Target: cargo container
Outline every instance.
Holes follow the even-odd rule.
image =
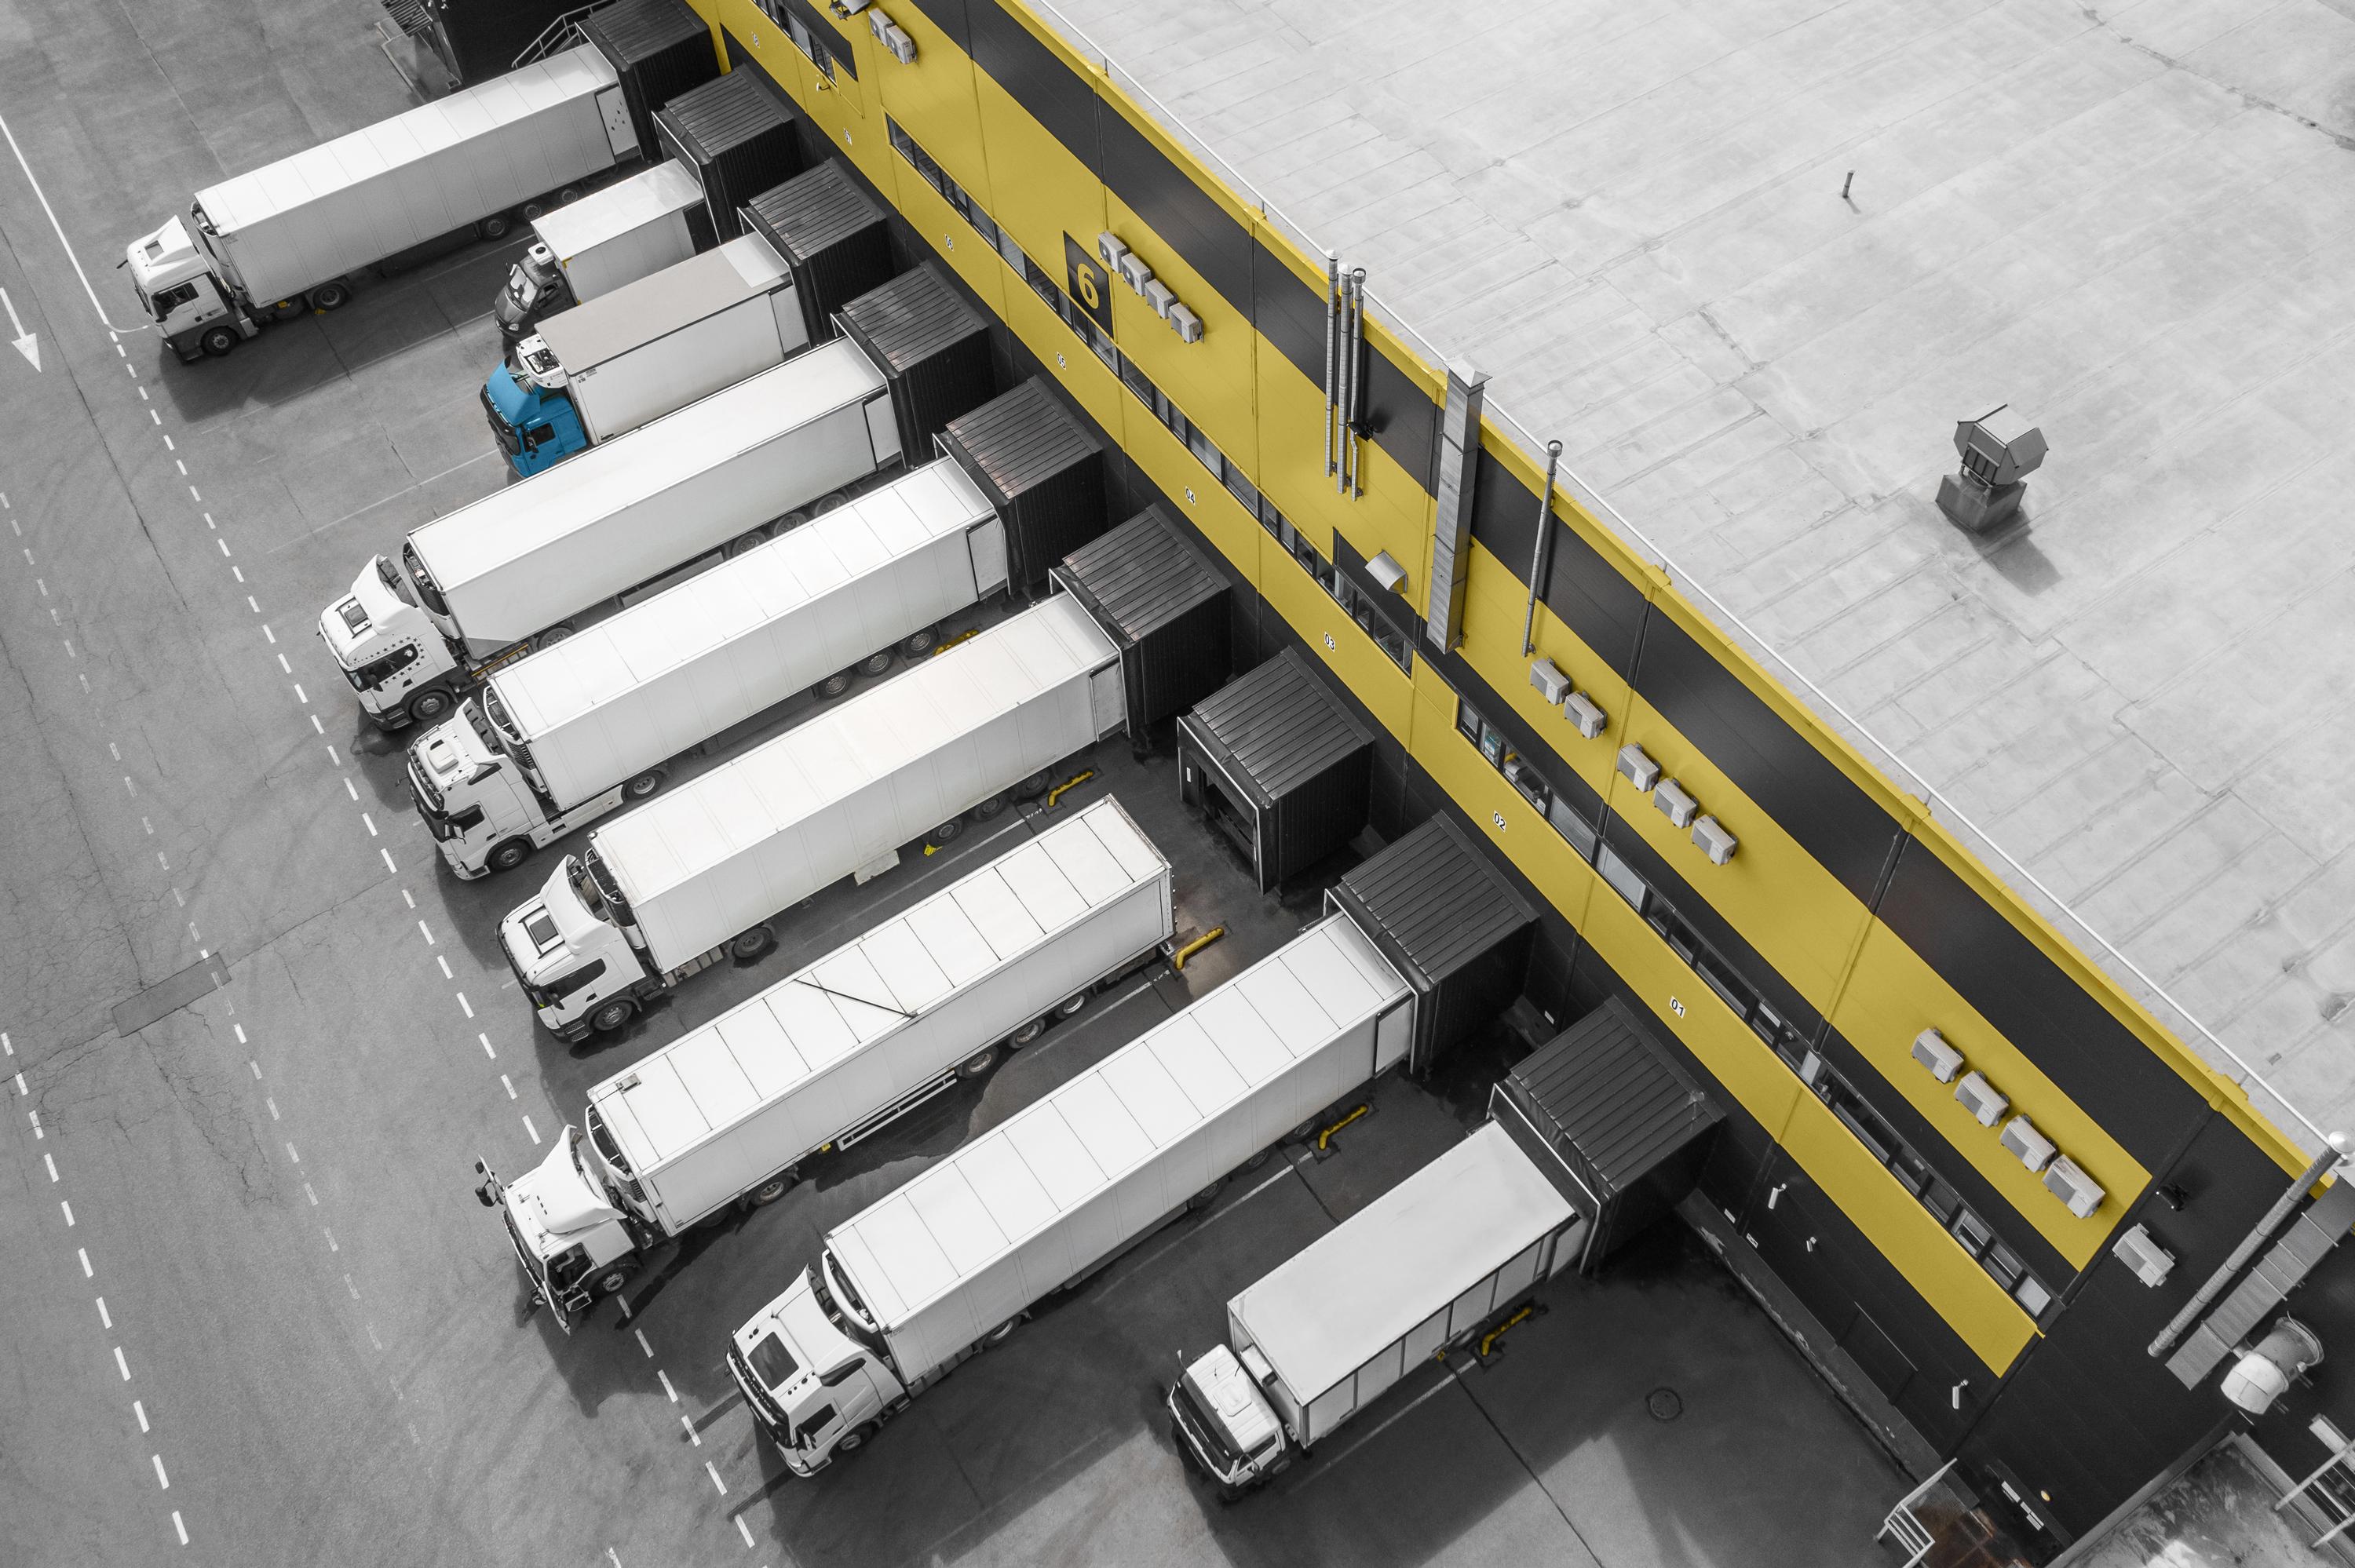
[[[1400,1060],[1411,1033],[1414,993],[1347,916],[1336,915],[828,1233],[812,1266],[735,1333],[727,1361],[740,1390],[795,1475],[808,1476],[851,1451],[959,1363],[1004,1339],[1046,1298],[1075,1285],[1188,1208],[1207,1206],[1222,1181]]]
[[[515,344],[490,374],[479,396],[494,435],[515,473],[527,476],[779,364],[809,345],[790,270],[763,238],[752,234],[685,260],[540,322],[538,333]]]
[[[537,895],[506,916],[499,928],[503,952],[542,1024],[566,1041],[622,1026],[644,1002],[728,956],[751,960],[774,946],[773,917],[846,875],[877,876],[896,863],[900,847],[927,837],[943,843],[958,833],[968,811],[984,821],[1047,789],[1050,769],[1123,726],[1117,653],[1083,611],[1060,595],[808,719],[788,732],[593,830],[583,851],[565,857]]]
[[[1034,1043],[1054,1022],[1079,1014],[1089,997],[1161,958],[1172,931],[1171,871],[1167,861],[1111,799],[1062,818],[937,893],[591,1090],[581,1131],[568,1127],[542,1165],[508,1184],[478,1161],[482,1200],[500,1209],[532,1291],[568,1328],[594,1299],[618,1291],[660,1245],[730,1206],[755,1207],[782,1196],[813,1159],[854,1146],[963,1078],[980,1076],[1007,1050]]]
[[[717,562],[724,547],[751,547],[773,519],[797,520],[811,506],[900,461],[885,377],[850,344],[834,344],[737,385],[549,471],[494,493],[413,530],[396,559],[378,556],[319,620],[319,633],[373,720],[387,727],[442,718],[463,691],[503,662],[578,630],[607,612]]]
[[[494,315],[505,338],[513,341],[530,335],[542,319],[609,292],[709,249],[713,239],[693,175],[673,159],[615,183],[533,219],[535,240],[513,267],[494,302]]]
[[[584,45],[197,192],[190,210],[126,247],[126,264],[142,305],[182,359],[225,355],[272,322],[341,308],[352,297],[352,276],[365,268],[391,272],[421,253],[475,234],[491,238],[585,190],[587,183],[643,150],[628,120],[615,68],[593,47]]]

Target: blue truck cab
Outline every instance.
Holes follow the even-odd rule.
[[[523,340],[490,375],[482,391],[482,399],[493,433],[514,471],[521,477],[538,473],[591,443],[570,394],[562,369],[541,338],[536,335]]]

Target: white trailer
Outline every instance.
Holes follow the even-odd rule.
[[[1228,1499],[1261,1484],[1322,1441],[1416,1368],[1470,1340],[1508,1314],[1537,1284],[1576,1261],[1581,1213],[1505,1128],[1493,1120],[1228,1302],[1228,1340],[1193,1361],[1163,1394],[1176,1437]]]
[[[885,375],[853,344],[839,341],[726,389],[553,471],[494,493],[412,531],[397,562],[378,556],[319,618],[319,633],[372,718],[387,728],[444,715],[461,689],[506,661],[573,631],[634,594],[657,590],[679,573],[714,564],[722,546],[755,542],[748,535],[900,461],[901,445]]]
[[[941,623],[1006,587],[1007,545],[997,512],[957,464],[943,458],[491,674],[481,693],[410,747],[409,775],[418,809],[453,872],[468,880],[520,864],[534,850],[660,788],[679,759],[806,688],[831,698],[848,689],[854,673],[887,673],[898,653],[919,656],[934,645]]]
[[[1208,1204],[1221,1181],[1401,1058],[1410,1041],[1415,992],[1347,916],[1331,916],[1265,959],[827,1234],[815,1266],[737,1331],[728,1359],[732,1375],[794,1474],[807,1476],[852,1449],[955,1365],[1006,1336],[1046,1297],[1074,1285],[1184,1210]]]
[[[350,298],[349,276],[471,228],[492,238],[538,204],[550,205],[639,149],[616,69],[597,48],[584,45],[197,192],[190,210],[128,246],[126,260],[142,303],[183,360],[227,354],[267,322],[339,307]]]
[[[494,316],[509,340],[529,335],[542,318],[597,298],[692,256],[712,245],[713,237],[701,187],[690,168],[677,160],[667,160],[534,218],[535,242],[513,266],[494,303]]]
[[[731,1204],[760,1206],[782,1195],[814,1157],[852,1146],[964,1077],[979,1076],[1008,1048],[1033,1042],[1054,1020],[1077,1014],[1088,997],[1160,957],[1173,931],[1169,863],[1112,799],[1069,816],[831,954],[591,1090],[581,1149],[506,1184],[481,1165],[485,1198],[501,1206],[534,1294],[568,1323],[589,1301],[619,1288],[656,1247]],[[595,1202],[549,1203],[547,1191],[586,1176]],[[549,1213],[612,1212],[566,1229],[549,1227]]]
[[[517,474],[534,474],[588,447],[620,435],[786,360],[811,342],[791,269],[766,238],[756,232],[688,258],[542,321],[536,334],[518,342],[488,377],[481,397],[495,437]]]
[[[730,954],[749,961],[774,946],[772,917],[846,875],[875,876],[896,863],[899,847],[931,833],[937,842],[954,835],[966,811],[993,818],[1017,795],[1044,791],[1048,769],[1124,726],[1119,651],[1070,596],[1058,596],[1010,619],[591,831],[587,849],[564,858],[540,892],[501,921],[501,947],[542,1024],[565,1041],[619,1027],[647,1000]]]

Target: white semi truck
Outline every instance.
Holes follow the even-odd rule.
[[[658,1247],[707,1219],[781,1197],[814,1157],[851,1147],[961,1079],[984,1074],[1006,1048],[1030,1044],[1057,1018],[1076,1015],[1089,996],[1159,958],[1173,933],[1169,863],[1109,798],[1061,820],[909,909],[591,1090],[583,1131],[568,1127],[541,1164],[509,1184],[478,1161],[482,1201],[499,1209],[532,1291],[568,1327],[595,1299],[616,1292]]]
[[[1057,595],[591,831],[585,849],[565,856],[537,895],[509,913],[500,924],[501,948],[542,1024],[564,1041],[621,1027],[644,1002],[730,955],[750,961],[774,946],[772,918],[846,875],[875,876],[896,863],[899,847],[930,835],[936,843],[954,835],[967,812],[995,818],[1015,797],[1044,791],[1049,769],[1125,726],[1120,651],[1070,595]]]
[[[793,514],[900,460],[901,445],[885,376],[853,343],[837,342],[714,395],[552,471],[476,501],[411,532],[397,560],[378,556],[319,618],[318,631],[372,719],[386,728],[442,717],[461,690],[502,662],[563,638],[634,594],[663,587],[674,574],[710,565],[730,545],[749,546],[773,518]]]
[[[535,474],[582,450],[625,433],[783,361],[808,346],[810,339],[791,268],[757,232],[687,258],[541,321],[537,333],[514,344],[489,376],[480,396],[494,435],[517,474]]]
[[[1193,1361],[1163,1395],[1178,1441],[1230,1501],[1286,1468],[1416,1369],[1501,1320],[1539,1283],[1576,1262],[1583,1219],[1560,1185],[1495,1119],[1231,1299],[1227,1306],[1229,1340]]]
[[[934,646],[941,623],[1007,586],[1004,528],[994,507],[954,461],[941,459],[491,674],[477,695],[410,747],[409,773],[415,801],[446,863],[463,879],[514,868],[534,851],[622,806],[652,796],[683,758],[805,688],[830,698],[849,688],[853,672],[886,673],[899,652],[913,657]]]
[[[127,246],[126,263],[141,302],[182,360],[224,355],[271,322],[342,307],[351,297],[351,276],[366,267],[394,270],[404,255],[470,229],[490,238],[578,194],[585,183],[640,151],[616,69],[596,48],[584,45],[197,192],[189,211]]]
[[[1220,1181],[1403,1057],[1417,995],[1347,915],[1331,915],[1270,957],[826,1234],[815,1264],[734,1334],[727,1362],[748,1403],[795,1475],[809,1476],[852,1450],[959,1363],[1004,1339],[1047,1297],[1073,1286],[1183,1211],[1209,1203]]]
[[[494,302],[494,316],[506,340],[529,336],[542,319],[595,299],[709,249],[714,239],[701,186],[687,166],[674,158],[533,218],[534,242],[514,265]]]

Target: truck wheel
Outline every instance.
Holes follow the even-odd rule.
[[[302,313],[306,307],[306,302],[302,296],[292,298],[276,302],[270,307],[269,319],[277,322],[288,321]]]
[[[623,788],[624,798],[634,801],[645,800],[658,790],[664,781],[664,773],[659,769],[650,769],[628,781]]]
[[[1002,1323],[986,1334],[980,1342],[980,1347],[985,1350],[1003,1343],[1020,1326],[1025,1315],[1018,1313]]]
[[[438,720],[451,711],[454,702],[449,692],[440,688],[432,688],[414,694],[404,706],[410,722],[425,724]]]
[[[843,1436],[836,1445],[837,1452],[844,1454],[852,1453],[864,1446],[876,1431],[877,1424],[872,1422],[859,1424]]]
[[[549,198],[542,197],[527,201],[518,210],[517,214],[525,223],[535,222],[540,217],[545,216],[553,204]]]
[[[764,925],[753,927],[732,938],[730,945],[731,955],[740,961],[751,961],[764,956],[774,948],[776,939],[773,931]]]
[[[1089,992],[1082,991],[1066,999],[1056,1006],[1055,1012],[1057,1017],[1066,1019],[1077,1015],[1085,1007]]]
[[[1015,1031],[1007,1039],[1007,1044],[1010,1048],[1017,1049],[1028,1045],[1039,1038],[1047,1027],[1048,1021],[1044,1018],[1031,1020]]]
[[[797,1178],[797,1166],[789,1168],[773,1175],[755,1188],[748,1196],[751,1207],[764,1206],[776,1201],[792,1186]]]
[[[896,657],[893,650],[887,649],[872,654],[855,666],[859,674],[870,677],[881,676],[889,673]]]
[[[510,230],[513,222],[509,214],[498,213],[479,220],[475,227],[479,236],[485,239],[495,240],[504,238]]]
[[[349,302],[351,295],[350,287],[340,280],[321,284],[310,291],[309,300],[312,309],[322,312],[332,312],[340,309]]]
[[[1198,1213],[1206,1210],[1214,1202],[1222,1184],[1222,1181],[1214,1181],[1188,1198],[1185,1205],[1187,1212]]]
[[[967,1079],[978,1078],[986,1074],[996,1062],[997,1054],[996,1047],[993,1045],[964,1060],[958,1067],[959,1075]]]
[[[963,831],[964,823],[962,818],[953,818],[935,827],[928,836],[929,842],[936,847],[944,846],[958,837]]]
[[[755,528],[737,537],[725,547],[724,555],[731,559],[748,553],[766,542],[768,536],[764,529]]]
[[[1002,813],[1010,802],[1010,796],[1006,792],[1001,792],[985,800],[974,808],[972,814],[976,821],[988,821]]]
[[[810,509],[813,516],[825,514],[847,503],[849,497],[847,492],[837,491],[826,494],[818,499]]]
[[[628,1022],[636,1010],[635,1002],[628,998],[615,998],[602,1004],[593,1011],[589,1021],[590,1029],[596,1033],[609,1033],[621,1028]]]
[[[934,628],[927,628],[910,636],[901,643],[901,652],[908,659],[919,658],[928,653],[937,645],[939,639],[938,630]]]
[[[1049,770],[1042,769],[1023,779],[1015,789],[1013,792],[1018,799],[1025,800],[1036,800],[1045,794],[1050,785]]]
[[[851,671],[844,670],[826,678],[812,688],[814,697],[821,701],[827,701],[840,696],[849,689],[855,678]]]
[[[517,837],[501,842],[491,850],[485,860],[486,868],[495,873],[508,872],[522,864],[531,854],[534,847],[528,838]]]
[[[545,649],[565,641],[575,634],[575,628],[569,622],[559,622],[543,630],[536,640],[536,649]]]
[[[201,335],[199,342],[204,354],[212,357],[224,357],[233,351],[240,341],[240,335],[233,327],[223,324],[207,329]]]
[[[638,1271],[638,1266],[634,1262],[619,1262],[608,1267],[598,1278],[595,1288],[598,1296],[616,1295]]]
[[[559,190],[555,198],[559,206],[567,206],[581,199],[584,192],[579,185],[569,185]]]

